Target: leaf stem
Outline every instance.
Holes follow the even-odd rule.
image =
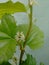
[[[30,5],[30,0],[28,0],[28,4],[30,9],[30,12],[28,16],[29,16],[29,26],[27,34],[25,40],[23,48],[24,48],[24,49],[20,49],[21,51],[20,58],[19,65],[21,65],[23,54],[24,56],[25,48],[27,39],[30,33],[30,32],[32,25],[32,5]]]

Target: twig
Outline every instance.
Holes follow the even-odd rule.
[[[24,44],[23,48],[25,49],[21,49],[20,59],[19,64],[20,65],[21,65],[23,55],[24,55],[25,50],[26,42],[31,30],[32,24],[32,5],[30,5],[30,0],[28,0],[29,4],[28,2],[30,9],[29,20],[30,23],[29,24],[28,32],[27,33]]]

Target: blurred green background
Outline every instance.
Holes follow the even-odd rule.
[[[40,28],[44,33],[44,46],[42,48],[31,51],[32,50],[29,50],[27,51],[31,53],[29,54],[32,54],[36,59],[38,63],[36,64],[38,65],[38,64],[40,61],[44,63],[45,65],[49,65],[49,0],[36,0],[38,3],[38,5],[34,5],[34,18],[37,19],[37,22],[35,22],[36,25],[40,27]],[[18,22],[18,24],[25,23],[23,22],[27,23],[28,22],[27,17],[28,16],[24,13],[20,13],[18,14],[17,12],[15,15],[14,13],[15,18]],[[13,2],[18,1],[20,1],[26,5],[27,5],[27,0],[12,0]],[[0,2],[5,2],[9,0],[7,0],[0,0]]]

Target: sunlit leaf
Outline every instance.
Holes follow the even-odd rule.
[[[36,62],[35,57],[34,59],[31,55],[27,55],[27,59],[24,61],[23,61],[21,65],[36,65]]]
[[[38,26],[34,25],[32,25],[32,30],[31,28],[30,35],[28,37],[26,44],[32,49],[40,48],[43,44],[44,42],[44,35],[42,31],[40,30]],[[24,32],[25,36],[26,36],[28,29],[28,25],[26,24],[21,24],[23,25],[20,25],[17,27],[17,31],[21,31]]]
[[[16,33],[16,23],[13,17],[14,16],[8,15],[10,14],[5,14],[2,18],[0,26],[0,63],[3,63],[1,62],[6,61],[11,58],[14,52],[15,52],[16,44],[16,39],[15,41],[14,37]]]
[[[26,8],[25,7],[22,3],[18,2],[13,3],[12,1],[7,1],[9,2],[1,3],[0,4],[0,19],[5,13],[14,14],[12,13],[22,12],[26,12]]]
[[[15,40],[11,39],[5,40],[7,39],[3,40],[0,40],[0,62],[6,61],[10,58],[11,58],[15,50],[16,44]]]
[[[14,37],[16,33],[16,20],[15,22],[14,17],[9,14],[5,14],[2,18],[0,27],[0,31],[5,33],[12,37]]]

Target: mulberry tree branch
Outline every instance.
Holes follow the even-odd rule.
[[[28,4],[30,9],[30,13],[28,14],[29,18],[29,26],[27,34],[25,38],[25,43],[24,41],[23,49],[19,49],[21,50],[20,58],[19,65],[21,65],[23,55],[24,55],[26,43],[28,36],[29,36],[32,25],[32,16],[33,12],[32,14],[33,10],[33,6],[32,8],[33,3],[32,5],[30,0],[28,0]]]

